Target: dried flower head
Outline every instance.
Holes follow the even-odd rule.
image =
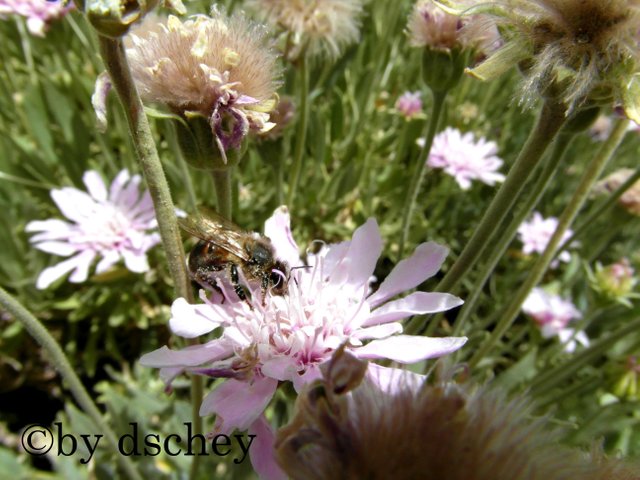
[[[598,193],[612,193],[625,183],[631,176],[635,174],[635,170],[627,168],[623,168],[614,172],[596,184],[594,191]],[[637,180],[619,197],[618,204],[631,214],[640,216],[640,180]]]
[[[164,22],[149,20],[132,32],[130,46],[127,51],[133,74],[141,94],[145,100],[167,105],[173,112],[187,118],[199,117],[207,120],[222,152],[232,148],[238,148],[249,130],[265,131],[273,126],[269,121],[269,112],[275,105],[278,70],[276,66],[276,56],[270,48],[263,28],[250,22],[242,15],[227,16],[215,10],[210,17],[199,14],[183,22],[172,15]]]
[[[451,14],[446,12],[432,0],[419,0],[414,6],[407,25],[411,45],[417,47],[424,47],[436,50],[448,51],[457,49],[462,50],[473,50],[480,55],[487,52],[498,42],[499,36],[494,23],[487,17],[482,15],[470,16],[462,16]]]
[[[14,14],[22,16],[27,18],[27,28],[32,35],[44,37],[47,30],[52,22],[66,15],[73,7],[72,3],[67,4],[61,0],[0,0],[0,19],[4,19],[6,15]]]
[[[252,0],[249,4],[271,24],[281,28],[292,36],[290,40],[298,51],[306,47],[310,55],[325,53],[331,58],[337,58],[343,49],[358,40],[360,35],[360,18],[363,7],[363,0]]]
[[[499,74],[518,62],[526,74],[522,90],[522,101],[530,103],[540,95],[553,97],[567,106],[569,112],[588,101],[603,101],[622,100],[626,107],[630,106],[628,97],[638,86],[633,78],[638,70],[638,32],[640,28],[640,3],[636,0],[499,0],[468,9],[468,13],[479,11],[494,14],[502,30],[506,45],[491,58],[471,72],[482,78],[490,78]],[[458,5],[457,10],[463,10],[465,5]],[[449,5],[457,2],[444,0]]]
[[[439,380],[435,385],[400,384],[394,391],[382,390],[368,382],[366,376],[358,386],[359,370],[352,357],[337,351],[322,379],[308,385],[297,399],[295,418],[277,433],[276,454],[280,465],[292,479],[319,480],[338,478],[348,479],[505,480],[633,479],[633,466],[610,460],[596,453],[591,456],[559,445],[557,432],[548,430],[543,419],[530,420],[531,408],[525,398],[508,401],[498,392],[484,389],[473,392],[469,386]]]

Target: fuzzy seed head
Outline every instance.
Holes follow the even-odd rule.
[[[473,392],[469,387],[446,381],[420,387],[410,382],[400,382],[394,391],[383,391],[366,380],[358,385],[337,394],[332,378],[325,373],[325,378],[309,385],[298,398],[294,420],[277,433],[276,455],[283,470],[293,479],[361,479],[488,480],[507,480],[634,479],[633,466],[609,459],[595,451],[590,455],[558,445],[558,433],[549,431],[542,419],[530,420],[531,408],[524,398],[508,401],[499,393],[483,389]],[[352,366],[347,366],[353,373],[357,370]]]
[[[472,49],[481,54],[489,50],[498,41],[499,37],[496,27],[488,17],[482,15],[460,16],[447,13],[431,0],[420,0],[415,4],[409,19],[407,27],[411,45],[415,47],[426,47],[434,50],[447,51],[458,49]]]
[[[251,3],[255,10],[265,17],[269,23],[282,29],[291,34],[293,43],[298,49],[306,47],[310,55],[326,54],[329,58],[337,58],[345,47],[357,41],[360,35],[360,18],[363,7],[363,0],[252,0]]]
[[[498,2],[501,20],[497,21],[504,27],[508,40],[526,45],[531,57],[522,64],[525,68],[524,101],[528,102],[539,93],[560,90],[559,96],[571,111],[588,100],[611,102],[611,98],[620,97],[625,78],[637,71],[639,57],[638,42],[638,32],[640,28],[640,3],[636,0],[503,0]]]
[[[242,137],[249,130],[265,131],[271,127],[268,113],[275,105],[278,71],[275,54],[270,48],[263,28],[250,22],[242,15],[227,16],[215,10],[210,17],[201,15],[191,17],[183,22],[172,15],[165,21],[149,20],[136,29],[131,36],[127,52],[133,75],[143,99],[167,105],[175,113],[182,115],[201,115],[209,119],[214,132],[221,130],[223,120],[232,122],[234,131],[239,130]],[[233,137],[230,143],[237,143],[237,138]]]

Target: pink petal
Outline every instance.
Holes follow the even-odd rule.
[[[62,189],[52,190],[50,194],[52,198],[64,216],[73,221],[78,223],[82,223],[88,219],[94,219],[96,214],[96,205],[94,200],[86,193],[74,188],[67,187]]]
[[[215,414],[219,417],[216,421],[218,431],[225,434],[237,429],[241,431],[247,430],[250,425],[261,415],[275,393],[278,381],[270,378],[264,377],[254,379],[252,383],[229,379],[223,382],[205,397],[200,408],[200,416]]]
[[[273,214],[265,223],[264,232],[265,236],[269,237],[276,250],[277,257],[288,262],[290,267],[301,265],[299,248],[293,238],[290,227],[290,216],[288,210],[284,205],[275,210]]]
[[[372,308],[400,293],[416,287],[422,282],[436,274],[440,269],[448,253],[447,248],[434,242],[419,244],[411,256],[399,262],[382,283],[377,291],[367,299]]]
[[[81,283],[85,281],[88,277],[89,269],[96,255],[95,251],[86,250],[81,253],[75,257],[77,259],[77,263],[76,268],[69,278],[69,281],[73,283]]]
[[[84,173],[83,177],[83,181],[86,186],[89,193],[96,201],[102,202],[107,200],[107,192],[106,187],[102,178],[98,172],[92,170]]]
[[[248,434],[255,435],[250,450],[250,457],[253,468],[261,480],[285,480],[288,478],[278,465],[275,459],[275,436],[271,427],[264,416],[263,414],[248,428]]]
[[[25,232],[37,232],[66,233],[71,225],[67,222],[57,219],[48,219],[50,220],[38,221],[32,221],[28,223],[25,227]]]
[[[50,253],[61,256],[67,256],[71,255],[77,251],[77,246],[65,242],[55,241],[45,241],[35,245],[35,248],[45,252]]]
[[[158,368],[175,367],[193,367],[226,358],[233,354],[233,347],[222,341],[218,340],[213,340],[205,344],[192,346],[179,350],[172,350],[165,346],[143,355],[139,360],[141,365],[148,367]]]
[[[295,375],[292,379],[293,386],[297,393],[299,393],[305,385],[314,381],[322,378],[322,373],[318,365],[315,364],[308,366],[306,372],[301,375]]]
[[[102,253],[103,257],[98,263],[96,267],[96,274],[103,273],[108,270],[116,263],[120,260],[120,255],[118,251],[113,250],[109,250]]]
[[[210,305],[204,305],[200,304],[196,305],[189,304],[184,298],[178,298],[173,303],[171,309],[171,317],[169,323],[169,327],[174,334],[187,338],[194,338],[208,333],[220,326],[220,322],[211,317],[212,309]]]
[[[70,258],[53,266],[47,268],[42,271],[39,276],[36,283],[36,288],[41,289],[46,289],[54,282],[75,268],[79,261],[78,256]]]
[[[366,328],[359,329],[351,336],[358,339],[376,339],[385,338],[403,331],[403,328],[401,324],[396,322],[388,323]]]
[[[450,294],[445,293],[427,292],[415,292],[405,297],[397,300],[391,301],[372,311],[370,316],[362,325],[367,326],[390,322],[402,319],[415,314],[424,314],[445,311],[458,306],[464,302],[460,299]]]
[[[358,287],[368,285],[368,281],[374,271],[378,258],[382,252],[383,244],[377,223],[375,219],[371,218],[354,232],[346,258],[349,258],[349,263],[348,282],[353,286]]]
[[[131,271],[135,273],[143,273],[149,270],[148,260],[145,252],[138,252],[131,250],[127,249],[123,249],[121,253],[124,259],[125,266]]]
[[[455,351],[462,347],[467,341],[467,337],[429,337],[405,335],[397,335],[381,340],[373,340],[366,345],[352,350],[359,358],[374,359],[378,359],[382,358],[389,359],[402,363],[414,363],[426,359],[438,357]]]
[[[120,171],[112,182],[110,186],[109,198],[112,203],[115,203],[115,201],[119,196],[124,186],[130,179],[130,175],[127,169],[122,169],[124,170]]]
[[[416,390],[423,384],[427,377],[410,371],[394,368],[384,367],[373,363],[369,363],[366,376],[369,380],[380,388],[383,392],[391,394],[397,393],[400,390],[410,388]]]
[[[262,374],[280,381],[284,381],[292,379],[294,375],[297,376],[297,372],[296,359],[290,356],[280,356],[282,357],[277,357],[267,360],[262,363],[261,370]]]

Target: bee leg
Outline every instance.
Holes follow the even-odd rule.
[[[220,304],[224,304],[226,298],[222,289],[218,286],[216,277],[214,275],[215,270],[210,270],[200,269],[196,276],[196,281],[202,286],[206,288],[209,287],[219,293],[222,299]]]
[[[267,275],[263,275],[261,281],[261,287],[262,307],[266,306],[266,294],[269,284],[269,278]]]
[[[253,310],[253,308],[249,300],[250,295],[247,288],[240,283],[237,265],[233,264],[230,264],[230,276],[231,282],[238,297],[242,300],[246,302],[249,307]]]

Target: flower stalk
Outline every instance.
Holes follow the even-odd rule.
[[[144,109],[133,80],[121,40],[109,38],[99,35],[100,51],[114,87],[122,103],[135,149],[153,202],[162,242],[167,258],[170,273],[174,283],[175,294],[177,298],[182,297],[192,304],[193,298],[190,280],[185,267],[185,256],[170,191]],[[199,413],[199,407],[202,397],[202,378],[194,374],[191,378],[191,388],[194,432],[198,434],[202,432],[202,420]],[[190,476],[196,479],[199,457],[195,456],[192,462]]]
[[[442,280],[437,287],[437,291],[450,290],[455,288],[465,273],[473,267],[489,243],[494,234],[505,217],[513,208],[520,193],[530,175],[535,169],[542,156],[555,137],[566,120],[565,108],[561,105],[550,102],[545,102],[533,130],[510,171],[474,232],[464,249],[452,267]]]
[[[232,167],[230,166],[225,169],[215,169],[211,171],[216,194],[218,213],[230,221],[232,219],[233,203],[233,197],[232,193],[233,189],[232,184]]]
[[[474,367],[493,347],[509,328],[519,313],[522,304],[532,289],[539,283],[554,257],[565,233],[573,221],[586,200],[590,191],[625,135],[629,120],[620,118],[615,125],[608,139],[604,142],[596,155],[591,161],[587,167],[576,190],[559,219],[558,226],[550,240],[544,252],[537,260],[524,283],[516,293],[490,336],[486,341],[476,352],[469,362],[470,368]]]
[[[445,102],[448,90],[438,91],[432,90],[433,98],[430,117],[425,130],[425,144],[417,158],[412,177],[412,182],[405,200],[404,213],[402,221],[402,233],[399,248],[398,260],[403,258],[404,249],[408,240],[412,219],[419,193],[423,183],[426,172],[426,161],[429,155],[438,126]]]
[[[499,261],[517,233],[518,228],[533,210],[548,187],[564,156],[574,136],[573,132],[557,135],[552,153],[545,163],[543,170],[521,207],[505,229],[501,229],[501,233],[487,256],[487,260],[481,269],[475,282],[470,290],[470,296],[466,298],[464,306],[456,319],[453,331],[457,334],[463,331],[467,321],[475,311],[484,286]]]
[[[82,409],[92,420],[98,430],[105,435],[108,446],[116,458],[128,478],[134,480],[143,480],[128,456],[119,453],[117,437],[106,422],[69,362],[60,346],[41,322],[18,301],[0,287],[0,304],[22,324],[31,335],[49,355],[54,367],[66,382],[74,397]]]

